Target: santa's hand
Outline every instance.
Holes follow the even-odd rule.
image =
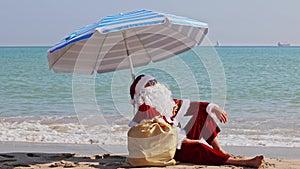
[[[212,109],[212,111],[220,121],[221,122],[226,123],[228,120],[228,115],[225,111],[220,108],[216,106],[215,105]]]

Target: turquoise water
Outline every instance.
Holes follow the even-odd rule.
[[[228,100],[233,102],[238,100],[238,102],[247,103],[247,102],[264,103],[268,107],[273,107],[268,113],[299,113],[300,99],[300,82],[298,79],[300,72],[299,66],[300,60],[300,52],[299,48],[256,47],[257,48],[245,47],[240,47],[236,48],[224,48],[218,49],[225,69],[228,91]],[[287,109],[285,111],[281,111],[281,106]],[[277,107],[277,109],[273,108]]]
[[[80,84],[84,84],[85,88],[80,93],[84,99],[83,95],[94,91],[98,110],[93,109],[82,102],[79,107],[85,107],[76,113],[73,100],[74,92],[72,88],[76,79],[70,74],[57,74],[49,70],[46,56],[48,47],[0,47],[0,54],[0,103],[0,124],[3,129],[0,140],[20,141],[59,142],[68,142],[74,140],[81,140],[86,131],[80,130],[75,124],[82,121],[80,112],[86,112],[90,115],[99,116],[103,115],[109,118],[105,123],[111,125],[125,125],[132,116],[132,110],[129,104],[128,88],[131,82],[128,70],[91,76],[89,80],[78,80]],[[229,145],[289,146],[300,147],[300,134],[299,129],[300,111],[300,82],[298,78],[300,74],[299,64],[300,60],[300,47],[216,47],[215,49],[223,67],[217,69],[223,69],[226,83],[226,96],[224,108],[230,115],[230,123],[221,126],[223,131],[220,137],[223,143]],[[176,59],[164,61],[145,68],[136,68],[137,72],[149,73],[157,77],[159,81],[168,84],[176,98],[188,98],[206,101],[210,101],[212,91],[209,76],[205,67],[194,53],[184,53],[179,58],[193,75],[200,92],[200,96],[193,90],[181,91],[178,79],[185,79],[186,71],[182,70]],[[113,137],[126,137],[126,127],[122,129],[115,127]],[[61,139],[66,133],[72,135],[72,139],[66,140]],[[23,133],[28,130],[28,136],[22,135],[17,128],[23,128]],[[99,135],[111,132],[111,129],[107,128]],[[87,129],[93,131],[98,129],[94,125]],[[31,129],[38,130],[35,135],[31,135]],[[192,82],[186,79],[187,86],[192,86]],[[98,138],[93,138],[101,142],[105,142]],[[118,143],[122,143],[125,139],[120,139]],[[166,68],[173,73],[165,72]],[[126,116],[123,121],[119,118]],[[77,135],[78,129],[81,136]],[[53,135],[53,131],[58,132]]]
[[[56,75],[49,71],[48,68],[46,56],[47,48],[22,48],[0,48],[0,65],[1,63],[0,72],[1,88],[0,90],[1,94],[0,98],[2,105],[0,109],[0,116],[15,116],[38,115],[46,115],[64,113],[71,113],[71,108],[69,104],[72,102],[71,91],[71,76],[60,74]]]

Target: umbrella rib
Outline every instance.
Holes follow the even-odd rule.
[[[141,39],[137,33],[135,32],[137,31],[131,30],[136,34],[138,41],[139,39],[140,44],[142,45],[143,49],[145,49],[146,52],[149,57],[150,57],[150,58],[152,62],[152,57],[149,53],[147,49],[147,47],[146,49],[144,45],[141,40]]]
[[[101,48],[99,50],[97,57],[96,62],[94,66],[93,71],[96,69],[98,62],[99,57],[103,47],[104,41],[106,40],[107,36],[107,34],[105,34],[105,36],[102,42]],[[100,62],[98,66],[100,66],[100,63],[102,62]]]
[[[61,55],[59,55],[61,56],[57,58],[52,64],[49,69],[52,69],[53,67],[60,59],[61,58],[66,54],[68,50],[64,50],[66,51]],[[70,45],[69,48],[70,49],[75,43],[74,43]]]
[[[198,43],[199,46],[201,42],[202,42],[206,35],[208,31],[208,29],[204,29],[206,30],[202,33],[206,34],[203,36],[201,36],[201,38]]]

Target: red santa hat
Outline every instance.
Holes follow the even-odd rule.
[[[141,74],[143,75],[139,75],[132,83],[130,87],[131,104],[135,104],[134,96],[138,94],[144,89],[146,84],[147,84],[149,80],[154,80],[155,78],[149,75],[145,75]]]

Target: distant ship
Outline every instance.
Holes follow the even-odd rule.
[[[219,41],[217,41],[215,46],[220,46],[220,45]]]
[[[277,46],[282,47],[286,47],[291,45],[288,43],[282,43],[278,42],[277,45]]]

